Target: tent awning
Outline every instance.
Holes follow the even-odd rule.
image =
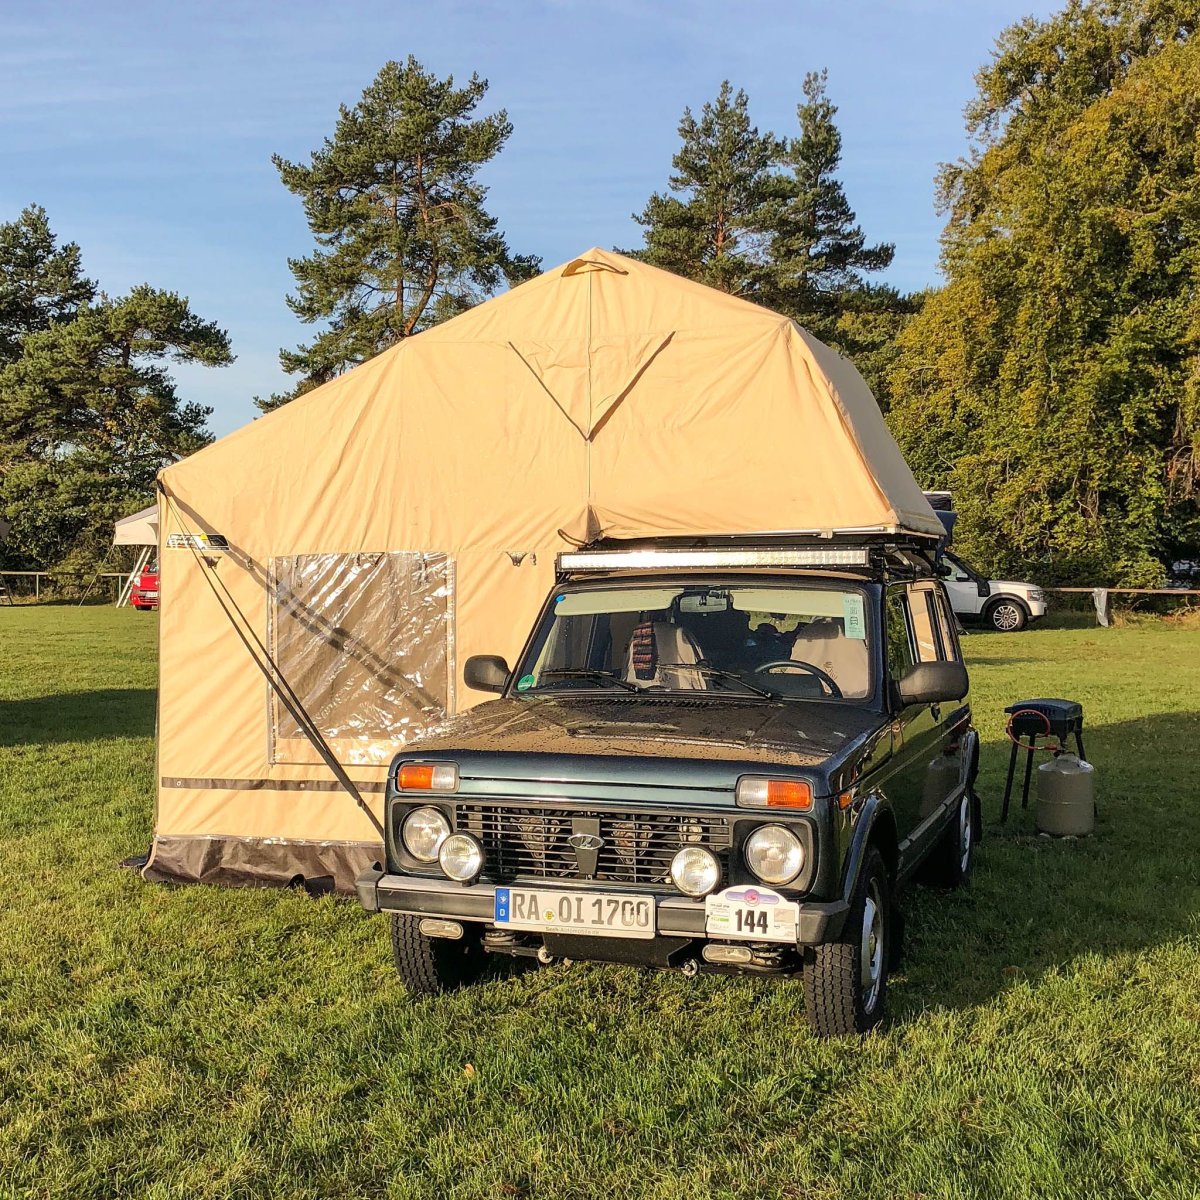
[[[158,512],[156,506],[152,506],[116,521],[114,529],[113,545],[123,545],[156,546],[158,542]]]

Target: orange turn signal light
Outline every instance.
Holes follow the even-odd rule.
[[[427,763],[407,762],[401,764],[397,772],[397,787],[402,790],[450,792],[457,790],[458,782],[458,769],[454,763]]]
[[[736,800],[739,805],[749,807],[782,808],[803,811],[812,810],[813,798],[811,785],[806,781],[744,777],[737,783]]]

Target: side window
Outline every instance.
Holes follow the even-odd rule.
[[[956,625],[947,603],[946,598],[942,591],[939,589],[931,593],[931,598],[934,608],[944,650],[944,659],[951,661],[961,661],[961,653],[956,634]]]
[[[937,662],[941,656],[935,615],[932,607],[933,599],[932,593],[928,588],[918,586],[910,589],[908,599],[917,659],[920,662]]]
[[[909,625],[907,601],[902,588],[895,588],[888,591],[886,602],[887,653],[889,677],[896,682],[905,675],[915,662],[915,658]]]
[[[960,658],[952,620],[949,616],[944,595],[936,584],[929,582],[921,582],[909,586],[908,601],[916,655],[919,662],[956,661]]]

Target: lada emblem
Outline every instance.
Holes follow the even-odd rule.
[[[569,845],[577,850],[597,852],[605,845],[604,839],[597,835],[590,833],[573,833],[567,840]]]

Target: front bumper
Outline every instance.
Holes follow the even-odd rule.
[[[355,885],[359,900],[366,911],[442,917],[477,923],[492,923],[495,911],[495,888],[492,884],[480,883],[466,886],[443,880],[390,874],[377,869],[369,869],[359,876]],[[656,932],[665,937],[705,938],[705,908],[703,903],[683,896],[656,897]],[[827,902],[800,902],[797,945],[816,945],[838,939],[849,907],[844,900]]]

